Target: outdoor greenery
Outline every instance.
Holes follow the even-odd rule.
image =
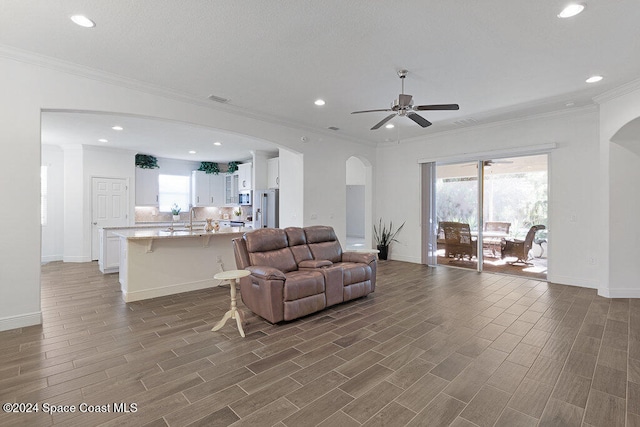
[[[152,169],[159,168],[156,157],[150,155],[140,154],[135,154],[135,166],[144,169]]]
[[[201,164],[198,170],[203,171],[207,174],[214,174],[218,175],[220,171],[218,163],[212,162],[201,162]]]
[[[511,223],[510,234],[516,238],[523,238],[529,228],[537,224],[548,225],[548,198],[547,171],[489,175],[485,179],[485,187],[484,199],[485,209],[483,213],[484,221],[503,221]],[[472,230],[478,228],[477,211],[477,194],[478,182],[476,177],[438,179],[436,186],[437,217],[438,221],[452,221],[468,223]]]

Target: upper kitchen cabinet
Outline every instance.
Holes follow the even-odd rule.
[[[238,191],[248,190],[252,190],[252,163],[243,163],[238,165]]]
[[[203,171],[192,171],[191,182],[191,203],[195,206],[201,207],[204,206],[215,206],[219,207],[225,205],[225,177],[222,175],[208,174]]]
[[[239,193],[239,176],[238,171],[230,175],[228,174],[224,176],[224,199],[226,205],[237,205],[239,202],[238,191]]]
[[[135,206],[158,206],[159,182],[158,180],[159,176],[159,169],[144,169],[136,167],[135,170],[135,178],[136,182],[135,189]]]
[[[273,158],[267,160],[267,187],[270,189],[275,189],[279,188],[279,158]]]

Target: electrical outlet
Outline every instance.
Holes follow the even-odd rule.
[[[316,217],[318,217],[316,213],[312,213],[310,216],[310,219],[314,220],[318,218]]]
[[[217,262],[220,263],[222,262],[222,258],[221,255],[218,255],[217,258]]]
[[[596,259],[593,257],[588,257],[587,262],[590,265],[595,265],[596,263]]]

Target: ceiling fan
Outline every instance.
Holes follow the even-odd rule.
[[[397,72],[402,82],[402,92],[397,99],[393,101],[390,109],[380,109],[357,111],[350,113],[355,114],[374,112],[394,112],[386,117],[371,128],[371,130],[377,130],[390,120],[396,116],[405,116],[412,120],[423,128],[429,127],[432,123],[427,120],[423,117],[414,111],[455,110],[459,110],[459,104],[446,104],[424,105],[413,106],[412,95],[404,94],[404,79],[409,71],[402,69]]]

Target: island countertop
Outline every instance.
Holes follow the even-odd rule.
[[[125,229],[120,229],[112,231],[113,235],[126,238],[130,240],[159,239],[165,239],[191,237],[226,235],[234,234],[239,235],[253,231],[253,228],[241,227],[223,227],[216,231],[208,232],[201,228],[190,230],[189,229],[177,228],[170,232],[167,228]]]

